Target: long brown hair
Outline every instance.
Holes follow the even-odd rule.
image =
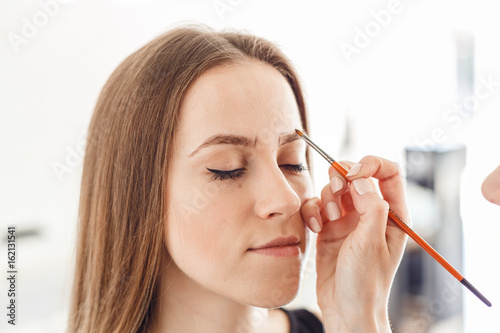
[[[309,132],[307,114],[299,78],[287,57],[272,42],[246,33],[225,31],[217,32],[203,25],[186,25],[171,30],[156,38],[124,60],[111,75],[99,96],[89,128],[81,186],[75,272],[68,328],[68,332],[146,332],[151,322],[155,304],[154,299],[166,251],[163,241],[163,225],[166,216],[165,201],[166,172],[175,131],[178,124],[180,106],[184,95],[191,83],[205,71],[212,67],[250,58],[270,64],[286,78],[294,92],[304,131]],[[310,167],[309,149],[305,157]]]

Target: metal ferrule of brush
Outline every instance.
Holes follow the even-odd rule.
[[[331,157],[314,143],[310,139],[307,135],[303,133],[302,138],[309,144],[321,155],[331,164],[335,162],[335,160]]]

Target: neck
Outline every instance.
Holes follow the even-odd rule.
[[[207,289],[183,273],[172,261],[163,273],[159,295],[155,296],[160,298],[155,310],[152,327],[152,332],[159,333],[182,332],[227,332],[258,333],[267,331],[269,324],[269,310],[239,303]]]

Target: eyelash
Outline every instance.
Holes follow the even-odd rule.
[[[246,170],[242,169],[238,169],[226,171],[210,169],[208,167],[207,170],[208,170],[214,174],[211,179],[214,180],[224,181],[227,180],[234,180],[244,175]],[[300,173],[308,169],[304,167],[302,163],[298,164],[290,164],[282,165],[287,168],[291,171],[295,173]]]

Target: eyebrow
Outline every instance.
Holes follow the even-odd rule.
[[[212,145],[216,145],[227,144],[239,146],[255,148],[258,141],[257,136],[253,139],[248,137],[238,135],[226,134],[217,134],[208,138],[199,146],[191,153],[187,157],[192,157],[202,149]],[[300,136],[293,129],[293,131],[281,133],[278,140],[278,147],[283,145],[294,141],[300,139]]]

